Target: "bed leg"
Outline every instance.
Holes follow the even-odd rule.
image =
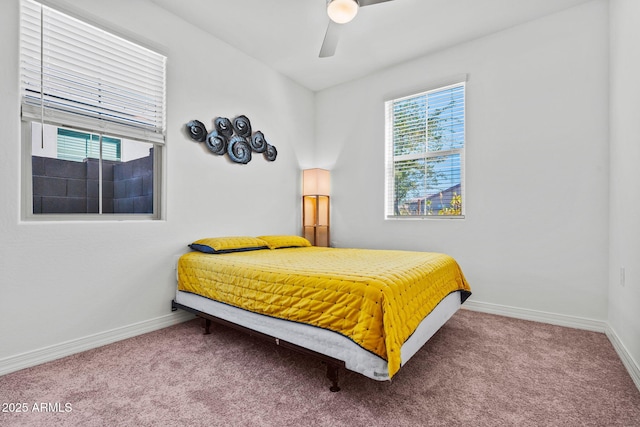
[[[211,325],[212,323],[210,319],[201,318],[201,324],[204,329],[204,335],[207,335],[211,333],[210,331]]]
[[[332,386],[328,389],[332,392],[336,392],[340,391],[340,387],[338,385],[338,377],[339,367],[335,365],[328,363],[327,366],[327,378],[332,382]]]

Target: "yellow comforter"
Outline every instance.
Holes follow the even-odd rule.
[[[444,297],[457,290],[471,290],[455,259],[443,254],[402,251],[307,247],[255,251],[213,255],[196,252],[186,253],[178,262],[178,289],[194,293],[241,308],[271,316],[310,324],[343,334],[364,348],[387,360],[390,378],[399,370],[401,362],[400,348],[420,323]]]

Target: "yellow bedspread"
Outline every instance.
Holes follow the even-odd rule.
[[[401,362],[400,348],[420,323],[444,297],[457,290],[471,290],[456,261],[446,254],[402,251],[307,247],[255,251],[213,255],[196,252],[184,254],[178,262],[178,289],[194,293],[241,308],[271,316],[310,324],[343,334],[364,348],[387,360],[390,378],[399,370]]]

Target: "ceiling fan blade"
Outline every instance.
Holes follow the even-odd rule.
[[[389,1],[393,1],[391,0],[359,0],[359,4],[361,8],[362,7],[385,2]]]
[[[330,20],[319,55],[320,58],[329,57],[334,55],[337,47],[341,30],[341,26]]]

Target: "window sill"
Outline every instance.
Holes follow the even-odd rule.
[[[163,219],[150,214],[81,214],[77,215],[73,214],[31,214],[22,218],[21,223],[111,223],[134,222],[154,222],[163,221]]]
[[[456,216],[448,215],[428,215],[420,216],[414,215],[410,216],[410,215],[404,216],[387,216],[384,220],[464,220],[466,215],[454,215]]]

